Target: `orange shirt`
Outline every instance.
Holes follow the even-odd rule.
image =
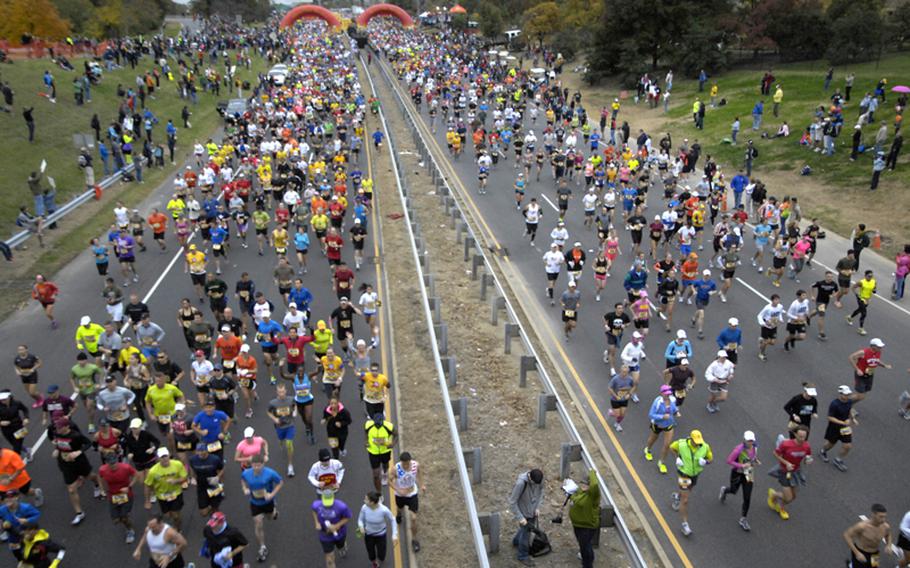
[[[325,200],[321,196],[317,195],[312,198],[311,203],[311,210],[314,214],[321,211],[323,212],[327,210],[327,204]]]
[[[234,336],[230,339],[223,336],[217,339],[215,343],[216,347],[220,352],[223,360],[231,360],[236,359],[240,352],[240,349],[242,345],[242,341],[239,337]]]
[[[256,379],[257,363],[255,358],[247,354],[237,357],[236,362],[240,378]],[[240,371],[246,371],[245,373],[241,373]]]
[[[150,215],[147,220],[149,224],[152,228],[154,233],[159,234],[165,232],[167,227],[167,218],[164,214],[160,213],[152,214]]]
[[[7,485],[0,484],[0,492],[4,492],[10,490],[17,490],[32,480],[25,470],[25,463],[17,453],[9,449],[0,449],[0,477],[14,475],[17,471],[22,470],[20,474]]]
[[[697,276],[698,272],[698,260],[687,260],[682,263],[681,270],[683,279],[688,280],[695,280]]]

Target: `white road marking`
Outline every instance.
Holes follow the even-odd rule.
[[[544,194],[541,194],[541,198],[545,200],[553,209],[553,210],[558,212],[559,210],[555,204]]]
[[[736,281],[758,296],[766,302],[770,303],[770,299],[764,295],[755,288],[739,277],[735,277]]]

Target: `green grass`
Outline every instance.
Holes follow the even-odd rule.
[[[163,28],[163,32],[165,37],[177,37],[182,29],[182,25],[178,22],[170,21],[165,21]]]
[[[118,98],[116,94],[117,85],[134,86],[136,75],[152,68],[152,58],[144,58],[135,70],[124,68],[105,73],[100,84],[91,88],[92,103],[76,106],[73,96],[72,82],[76,74],[52,65],[48,59],[24,61],[0,66],[0,79],[9,82],[15,93],[13,113],[0,113],[0,129],[4,134],[0,155],[0,171],[4,172],[5,182],[0,190],[0,233],[4,238],[17,230],[14,223],[19,206],[26,205],[32,210],[33,204],[26,182],[31,171],[37,170],[43,158],[48,162],[47,174],[55,179],[58,192],[58,206],[83,190],[84,175],[75,162],[78,151],[71,138],[74,133],[93,135],[90,125],[92,115],[97,112],[102,126],[102,138],[108,124],[117,118]],[[156,143],[165,139],[165,124],[170,118],[178,128],[177,154],[184,154],[197,138],[204,139],[213,134],[221,120],[215,109],[215,102],[231,97],[223,88],[220,97],[200,92],[196,106],[177,96],[175,84],[162,77],[161,86],[155,93],[156,99],[147,98],[146,103],[160,121],[152,133]],[[57,101],[55,105],[37,94],[43,90],[42,76],[45,69],[51,70],[57,84]],[[33,105],[36,126],[35,143],[29,144],[21,109]],[[238,69],[240,80],[254,81],[257,73],[267,68],[265,61],[254,56],[252,70]],[[144,171],[147,192],[156,186],[173,167],[169,165],[164,170]],[[180,114],[184,104],[190,104],[192,129],[183,130]],[[95,150],[95,171],[98,182],[103,176],[103,165]],[[83,69],[83,60],[78,59],[71,61],[77,70]]]
[[[889,127],[889,145],[893,135],[894,103],[898,96],[890,91],[891,86],[910,83],[910,58],[904,53],[883,58],[879,64],[869,63],[835,68],[835,75],[827,94],[823,89],[823,78],[828,67],[818,62],[774,66],[773,73],[784,92],[779,118],[774,118],[772,96],[760,96],[759,83],[765,69],[738,70],[708,80],[703,93],[697,93],[697,80],[674,80],[669,118],[675,133],[690,138],[698,138],[707,152],[724,163],[742,163],[743,142],[751,138],[757,144],[760,154],[756,162],[759,174],[763,168],[798,170],[807,164],[812,167],[814,176],[829,184],[846,187],[868,184],[871,174],[872,154],[868,151],[851,163],[845,156],[849,155],[854,125],[859,114],[858,105],[866,91],[873,91],[878,80],[888,77],[887,98],[875,114],[875,124],[864,126],[863,133],[867,147],[872,145],[880,120],[886,120]],[[836,151],[834,157],[825,157],[797,144],[800,138],[813,119],[813,111],[820,105],[830,106],[830,95],[838,88],[844,93],[844,78],[851,70],[856,76],[850,102],[844,105],[844,127],[836,142]],[[719,88],[718,100],[726,98],[727,106],[707,110],[703,131],[695,130],[692,118],[692,105],[698,95],[708,104],[710,87],[715,79]],[[789,138],[761,140],[760,133],[752,131],[751,109],[760,98],[766,102],[762,130],[772,137],[784,120],[790,125],[791,134]],[[737,115],[742,126],[739,136],[740,145],[720,144],[721,139],[730,137],[730,126]],[[900,166],[895,173],[888,176],[903,186],[910,181],[910,168]]]

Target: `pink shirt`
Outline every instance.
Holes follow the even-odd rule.
[[[262,437],[255,436],[249,440],[245,438],[238,442],[236,450],[238,455],[242,458],[250,458],[256,455],[263,453],[265,441]]]

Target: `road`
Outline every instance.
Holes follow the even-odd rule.
[[[70,395],[69,369],[75,362],[74,334],[81,315],[90,315],[95,322],[105,322],[106,316],[100,292],[103,284],[88,253],[81,254],[52,278],[61,289],[55,312],[62,328],[52,332],[34,301],[0,324],[0,342],[7,347],[4,381],[18,399],[27,399],[11,368],[16,344],[25,343],[45,364],[39,373],[42,390],[52,383],[60,384],[63,392]],[[43,443],[36,450],[34,460],[27,468],[36,486],[43,488],[46,498],[40,524],[68,548],[64,566],[85,567],[101,560],[105,566],[134,566],[131,556],[133,545],[125,545],[122,531],[111,528],[107,505],[91,498],[90,484],[80,492],[87,517],[79,528],[68,525],[73,513],[49,443]],[[295,460],[297,476],[287,482],[277,498],[282,515],[278,521],[265,521],[270,553],[267,565],[283,567],[323,565],[322,555],[309,509],[316,495],[306,476],[319,448],[327,447],[325,428],[317,424],[327,400],[319,389],[314,407],[316,446],[307,444],[302,423],[298,423]],[[147,252],[138,254],[139,283],[123,289],[125,295],[137,291],[149,306],[152,319],[166,330],[163,348],[188,372],[181,386],[192,401],[197,397],[188,379],[190,355],[174,318],[181,297],[196,298],[172,233],[167,234],[168,251],[162,255],[152,243]],[[348,369],[341,397],[353,416],[345,464],[346,476],[338,497],[348,504],[355,518],[348,538],[349,554],[344,564],[364,566],[368,562],[362,541],[354,537],[353,530],[365,493],[373,488],[363,437],[364,410],[357,393],[356,380]],[[273,249],[258,257],[251,227],[248,249],[241,249],[234,234],[223,279],[232,290],[242,271],[248,271],[257,285],[276,306],[275,320],[280,321],[286,313],[271,274],[277,262]],[[259,381],[259,398],[252,421],[243,418],[242,402],[238,402],[237,420],[232,428],[233,441],[240,440],[244,427],[251,426],[270,443],[271,465],[284,477],[287,463],[265,410],[274,392],[267,379]],[[241,491],[238,466],[230,462],[225,475],[226,498],[222,507],[230,523],[240,528],[251,542],[244,560],[255,564],[256,547],[249,507]],[[337,305],[326,260],[314,245],[309,256],[309,272],[302,278],[314,296],[312,320],[326,319]],[[197,514],[195,488],[190,487],[185,498],[183,532],[189,542],[185,560],[197,562],[204,520]],[[374,212],[370,225],[363,269],[356,273],[356,286],[365,281],[376,285],[381,275],[381,265],[371,262],[382,238],[374,239],[379,214]],[[163,210],[174,182],[172,177],[152,193],[139,209],[146,215],[154,206]],[[382,357],[374,352],[373,361],[379,360],[390,380],[394,380],[388,361],[386,305],[381,309],[382,335]],[[34,445],[40,436],[40,412],[32,411],[32,425],[27,444]],[[143,528],[148,516],[139,502],[134,508],[132,518],[138,528]],[[369,332],[360,315],[355,318],[355,336],[369,339]],[[73,418],[85,433],[87,420],[84,409],[78,409]],[[389,565],[401,566],[399,549],[390,547]],[[343,257],[353,268],[352,248],[347,237]],[[261,350],[253,344],[253,350],[263,371]],[[207,305],[202,308],[207,321],[215,321]],[[226,451],[226,461],[233,461],[234,443]],[[96,470],[100,463],[95,451],[89,457]],[[233,294],[228,305],[238,310]],[[119,285],[122,278],[113,273]]]
[[[695,354],[691,364],[698,382],[684,406],[677,433],[699,428],[714,451],[714,460],[701,475],[690,504],[691,537],[681,536],[678,516],[670,508],[670,493],[677,488],[674,475],[663,475],[641,455],[648,431],[647,406],[657,393],[664,364],[663,352],[672,337],[652,316],[652,332],[645,343],[648,357],[641,370],[641,403],[630,408],[621,434],[607,425],[609,367],[601,361],[605,344],[601,316],[626,297],[621,282],[631,263],[629,232],[619,229],[623,256],[618,257],[601,303],[594,302],[592,270],[587,267],[581,279],[582,313],[575,336],[567,343],[563,338],[559,307],[551,307],[544,294],[545,278],[542,257],[550,242],[548,236],[557,220],[555,185],[546,166],[539,183],[531,183],[524,202],[535,196],[545,210],[535,247],[523,236],[524,223],[514,201],[514,151],[491,172],[486,195],[477,194],[477,171],[471,146],[455,161],[446,152],[444,123],[434,137],[458,177],[453,181],[483,217],[483,232],[504,249],[520,280],[511,283],[532,320],[541,321],[537,331],[557,357],[566,374],[575,380],[577,393],[607,446],[614,450],[624,476],[675,566],[840,566],[848,554],[840,533],[877,501],[888,507],[892,524],[897,523],[910,505],[903,476],[892,474],[906,466],[905,456],[894,448],[910,426],[896,414],[898,396],[908,385],[906,370],[910,365],[910,353],[903,347],[910,314],[903,306],[876,298],[869,308],[866,337],[859,336],[843,319],[856,305],[852,296],[845,298],[844,310],[832,309],[827,322],[828,341],[818,341],[814,321],[806,340],[790,353],[784,352],[781,339],[770,351],[767,363],[757,359],[758,324],[755,317],[773,293],[779,293],[786,308],[794,298],[797,288],[807,289],[824,275],[822,266],[833,267],[849,246],[846,240],[833,234],[820,241],[814,269],[803,271],[800,284],[785,279],[778,289],[747,262],[755,249],[747,235],[743,262],[726,304],[715,295],[707,309],[704,341],[698,340],[689,325],[695,306],[677,305],[674,327],[688,330]],[[763,473],[775,463],[772,451],[777,435],[785,431],[787,418],[782,406],[807,380],[817,383],[820,415],[809,438],[814,450],[822,446],[826,410],[840,384],[854,384],[848,354],[866,345],[873,336],[885,341],[884,359],[894,370],[879,369],[873,393],[859,407],[861,415],[845,474],[818,459],[807,468],[809,484],[789,508],[791,520],[784,522],[766,506],[767,488],[779,486],[771,476],[757,475],[750,514],[751,534],[738,528],[740,496],[730,496],[725,506],[718,502],[719,487],[730,480],[725,458],[748,428],[757,434]],[[704,371],[717,352],[716,337],[731,316],[739,318],[745,337],[729,399],[715,415],[707,413]],[[568,242],[581,241],[592,264],[597,233],[582,226],[581,185],[575,187],[567,218]],[[862,267],[875,269],[881,294],[889,293],[892,264],[868,251],[862,255]],[[646,218],[664,211],[661,190],[649,191]],[[525,131],[532,127],[539,134],[546,125],[526,118]],[[557,283],[557,295],[566,289],[565,271]],[[647,282],[652,293],[656,284],[653,271]],[[785,188],[769,188],[769,195],[786,193]],[[395,104],[390,93],[381,98],[386,105]],[[715,268],[713,277],[720,283],[720,271]],[[424,123],[430,125],[424,104]],[[782,325],[778,337],[787,335]],[[710,249],[710,225],[706,252]]]

